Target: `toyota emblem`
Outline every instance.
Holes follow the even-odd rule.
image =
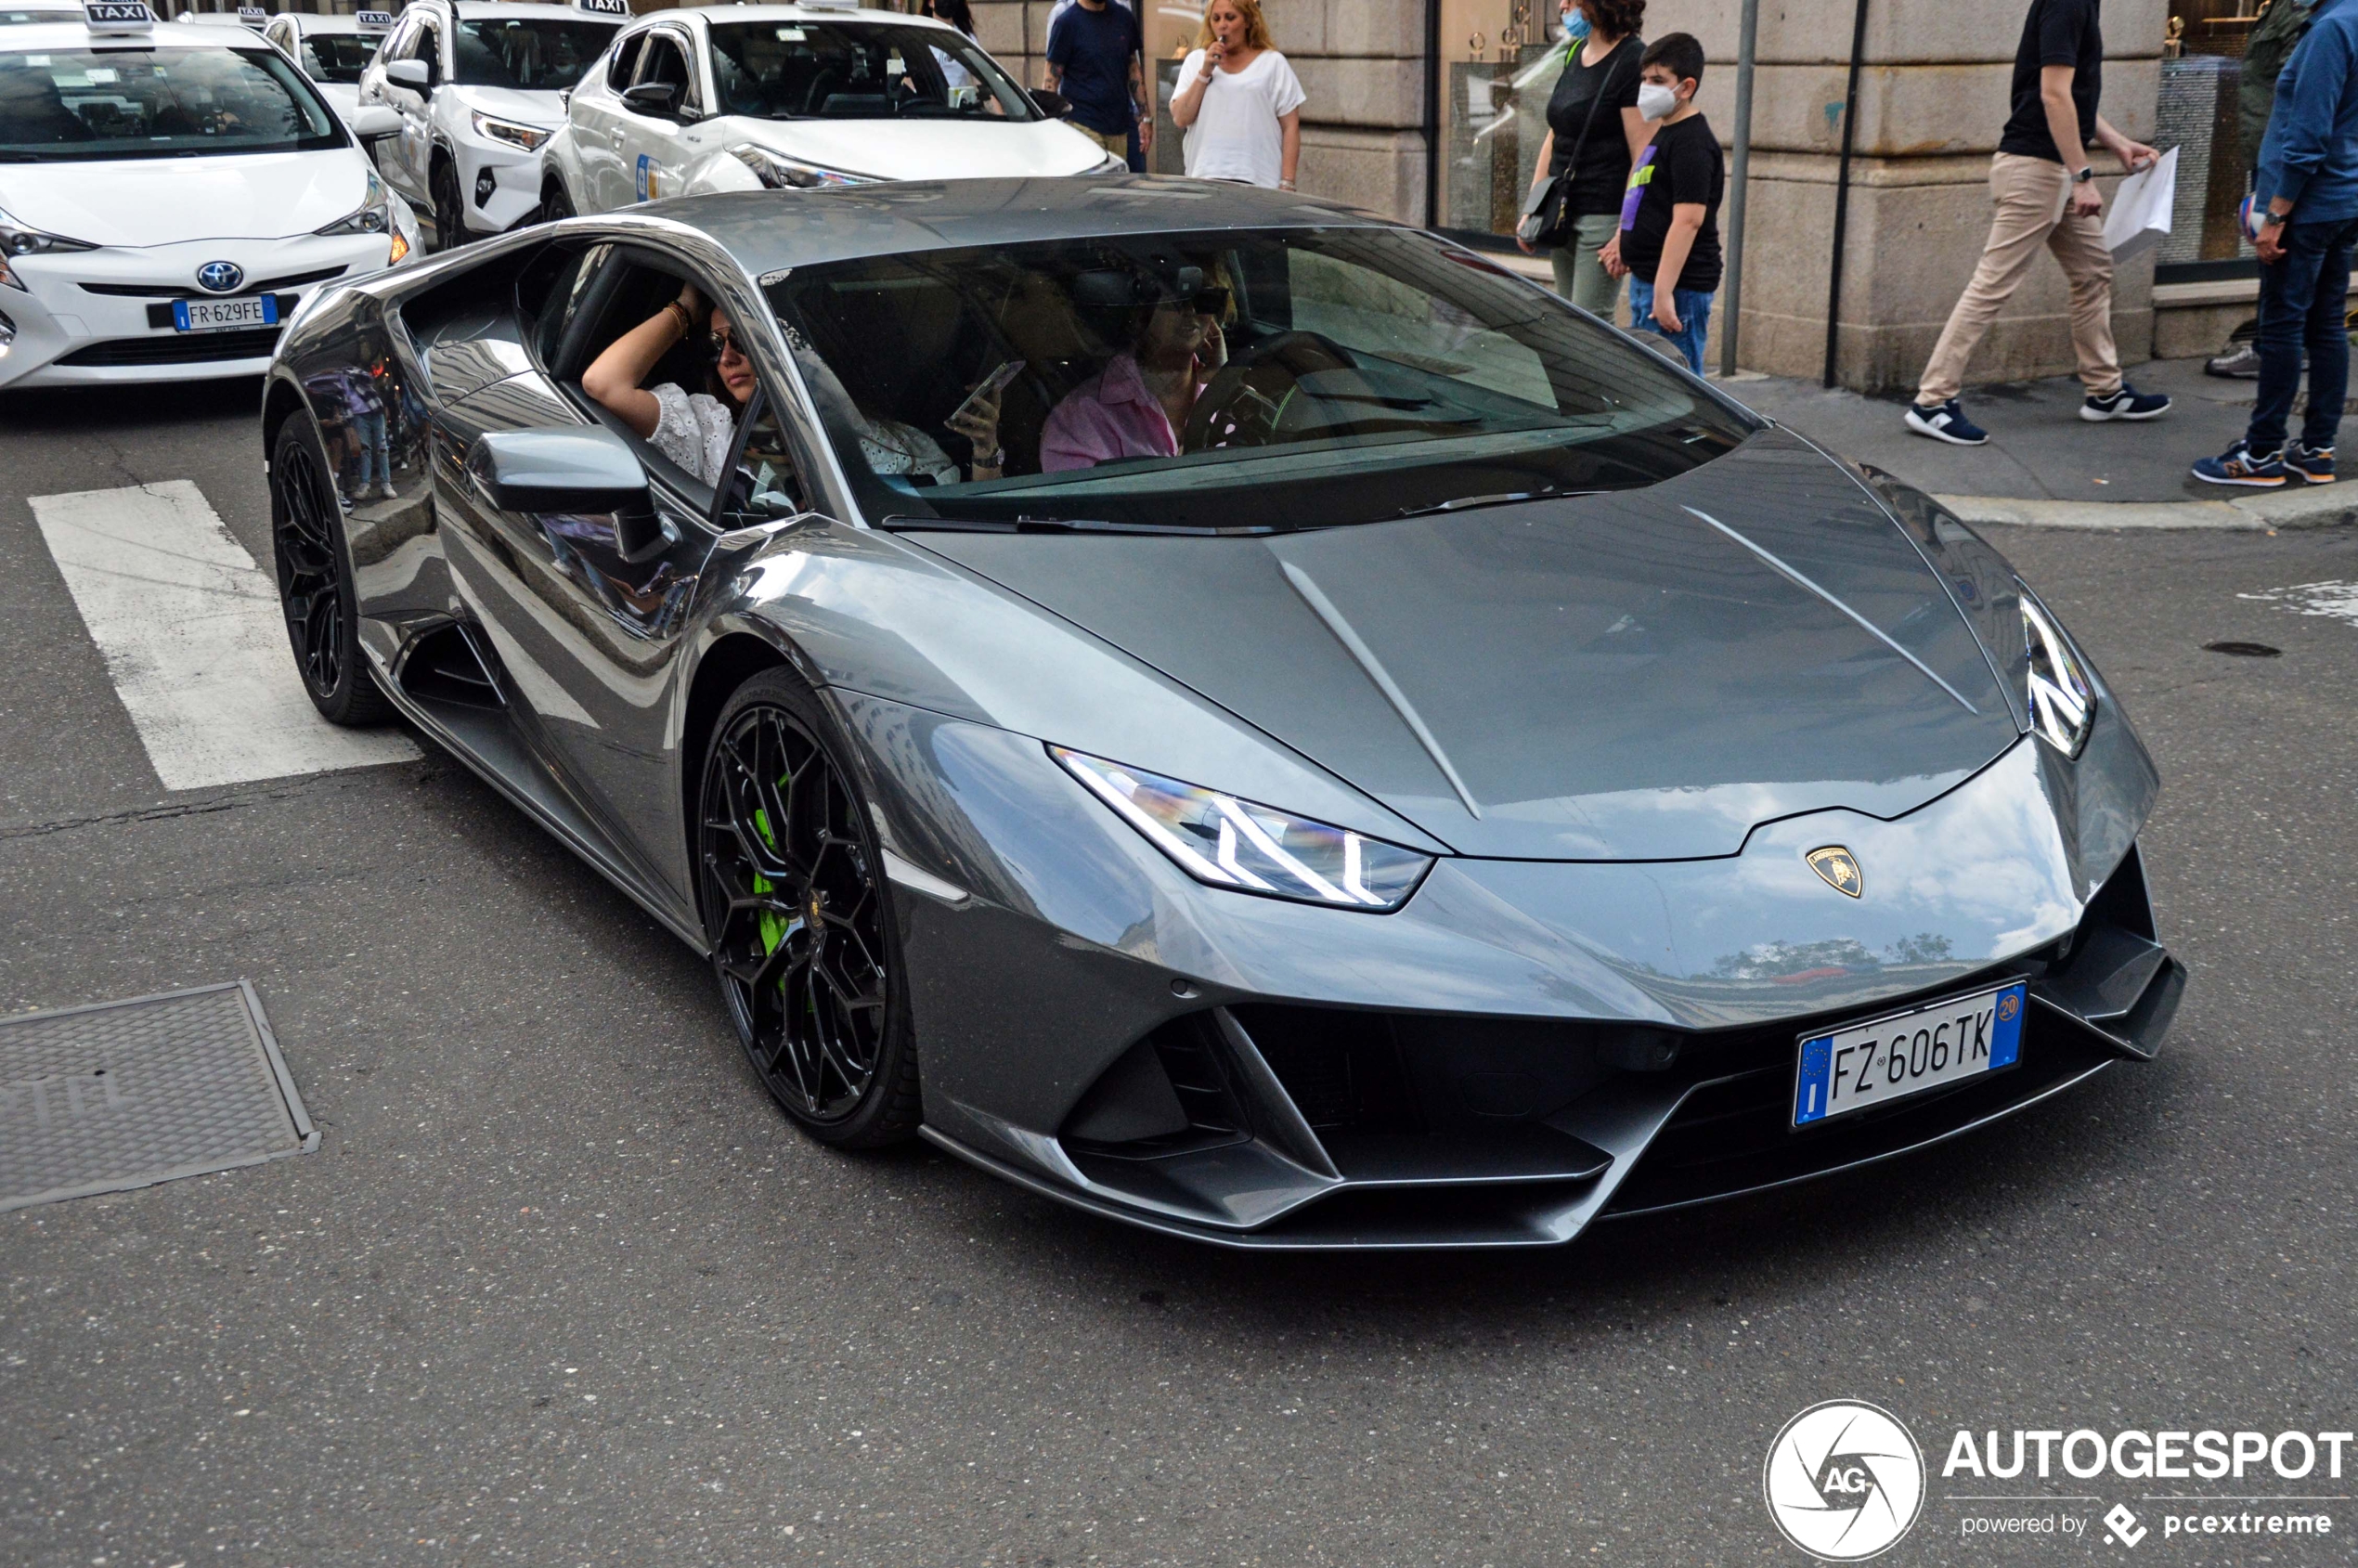
[[[227,293],[235,291],[243,283],[244,274],[241,266],[225,260],[217,260],[201,265],[195,272],[196,280],[202,289],[214,293]]]

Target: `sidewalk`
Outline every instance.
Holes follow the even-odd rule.
[[[1962,397],[1968,416],[1990,433],[1983,447],[1954,447],[1916,434],[1902,423],[1908,393],[1870,395],[1745,372],[1719,383],[1734,397],[1846,458],[1875,465],[1937,495],[1967,521],[2086,528],[2185,527],[2271,529],[2358,524],[2358,479],[2318,487],[2293,479],[2278,491],[2249,491],[2203,485],[2188,473],[2195,459],[2222,452],[2242,434],[2255,399],[2255,382],[2206,376],[2199,358],[2133,366],[2128,378],[2140,391],[2170,395],[2174,407],[2157,421],[2090,423],[2076,415],[2084,392],[2070,377],[1969,388]]]

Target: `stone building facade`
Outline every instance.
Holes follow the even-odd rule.
[[[1547,0],[1263,0],[1274,34],[1305,85],[1302,188],[1461,234],[1499,233],[1510,223],[1539,140],[1554,49],[1534,31],[1555,17]],[[2008,111],[2011,65],[2028,0],[1869,0],[1849,196],[1838,356],[1839,380],[1862,389],[1911,383],[1976,260],[1988,225],[1988,162]],[[1853,9],[1842,0],[1761,0],[1741,358],[1746,366],[1780,374],[1815,377],[1823,364],[1835,200]],[[2152,137],[2170,0],[2105,0],[2105,114],[2129,136]],[[1978,382],[2063,373],[2072,369],[2062,275],[2038,266],[1976,356],[1970,377]],[[1701,101],[1724,138],[1731,127],[1739,0],[1650,0],[1644,32],[1692,32],[1712,60]],[[1038,84],[1051,6],[1044,0],[976,0],[983,44]],[[2116,286],[2116,332],[2127,359],[2146,358],[2156,333],[2151,253],[2121,266]],[[1165,67],[1194,31],[1198,8],[1185,0],[1144,0],[1148,49]]]

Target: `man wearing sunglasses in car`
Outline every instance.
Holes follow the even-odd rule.
[[[1187,266],[1158,271],[1108,269],[1080,273],[1073,280],[1073,301],[1082,317],[1107,323],[1108,339],[1128,345],[1111,357],[1100,372],[1074,388],[1050,413],[1041,434],[1040,464],[1043,473],[1080,469],[1125,459],[1178,456],[1188,418],[1206,384],[1227,362],[1227,346],[1221,323],[1229,312],[1230,294],[1199,266]]]

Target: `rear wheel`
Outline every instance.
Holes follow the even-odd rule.
[[[349,556],[342,525],[340,502],[326,462],[300,415],[286,420],[275,445],[270,470],[275,565],[291,645],[308,696],[322,715],[338,725],[365,726],[382,722],[393,711],[358,646],[356,601],[347,566]]]
[[[436,248],[438,252],[451,250],[466,241],[463,199],[454,164],[447,158],[436,158],[430,173],[429,184],[436,228]]]
[[[716,971],[740,1040],[771,1095],[814,1137],[840,1147],[876,1147],[906,1139],[919,1123],[918,1068],[888,890],[871,820],[828,714],[806,684],[784,669],[755,675],[734,693],[719,717],[704,764],[697,830],[701,906]]]

